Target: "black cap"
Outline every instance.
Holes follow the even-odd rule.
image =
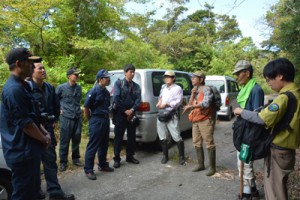
[[[124,67],[124,72],[127,72],[129,70],[134,70],[135,72],[135,66],[132,64],[126,64]]]
[[[7,61],[8,65],[12,65],[13,64],[17,61],[31,60],[34,62],[37,60],[41,60],[41,57],[35,56],[33,56],[31,52],[26,48],[16,48],[14,49],[13,49],[8,53],[6,57],[6,63]]]
[[[74,67],[72,67],[68,69],[67,72],[67,76],[74,74],[79,74],[82,72]]]

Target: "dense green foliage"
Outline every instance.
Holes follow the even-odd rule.
[[[270,10],[267,12],[266,19],[268,26],[272,28],[272,32],[270,36],[270,39],[264,42],[264,45],[274,53],[276,57],[280,56],[289,58],[297,67],[297,72],[299,72],[300,60],[300,54],[299,56],[300,48],[300,1],[290,0],[280,0],[276,5],[272,6]],[[299,73],[295,73],[297,74],[296,78],[298,83],[300,82],[300,77]]]
[[[174,69],[192,72],[199,69],[207,71],[208,74],[230,75],[235,63],[240,59],[250,59],[255,68],[255,76],[263,86],[267,93],[270,92],[261,74],[263,66],[269,61],[279,56],[286,56],[299,65],[300,59],[298,55],[299,27],[300,15],[297,15],[300,5],[291,0],[282,0],[271,8],[266,17],[266,21],[273,31],[270,40],[263,42],[272,51],[258,49],[250,38],[243,37],[235,16],[223,15],[214,12],[214,8],[208,4],[191,14],[187,15],[186,0],[168,0],[174,5],[166,10],[166,15],[160,18],[154,17],[156,13],[155,9],[142,14],[129,12],[125,9],[125,1],[114,0],[45,0],[41,1],[33,0],[0,0],[0,7],[0,91],[9,74],[5,60],[6,53],[13,47],[28,47],[36,55],[42,56],[44,64],[47,68],[49,82],[56,85],[66,81],[66,70],[72,66],[80,68],[83,72],[80,82],[85,93],[94,82],[96,72],[102,68],[111,69],[120,69],[125,63],[133,63],[139,68],[151,68]],[[135,0],[126,2],[135,2],[141,4],[154,2],[154,0]]]

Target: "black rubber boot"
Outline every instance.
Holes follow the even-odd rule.
[[[162,151],[163,153],[163,157],[161,161],[162,164],[166,164],[168,161],[168,147],[167,140],[161,140]]]
[[[204,162],[204,156],[203,147],[195,147],[197,157],[198,161],[198,165],[192,170],[194,172],[201,171],[205,169]]]
[[[184,142],[183,141],[179,141],[177,144],[177,145],[179,152],[179,163],[180,165],[184,165],[185,163],[184,148]]]
[[[216,170],[216,164],[215,166],[216,160],[216,149],[214,148],[212,149],[208,149],[209,165],[209,170],[206,174],[206,176],[211,176],[215,174]]]

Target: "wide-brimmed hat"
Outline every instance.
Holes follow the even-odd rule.
[[[164,77],[165,76],[175,77],[175,75],[174,71],[167,71],[164,73]]]

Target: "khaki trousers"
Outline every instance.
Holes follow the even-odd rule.
[[[265,159],[264,172],[264,186],[265,196],[266,200],[287,200],[288,198],[287,188],[286,185],[287,185],[288,175],[294,170],[295,160],[295,150],[281,150],[273,148],[271,148],[270,167],[270,175],[271,176],[267,177],[267,162],[268,158]]]
[[[214,124],[213,120],[208,119],[203,121],[198,122],[194,122],[192,128],[192,133],[193,143],[194,147],[202,147],[203,145],[203,140],[205,141],[206,147],[207,149],[211,149],[215,147],[214,138],[213,139],[214,128]]]

